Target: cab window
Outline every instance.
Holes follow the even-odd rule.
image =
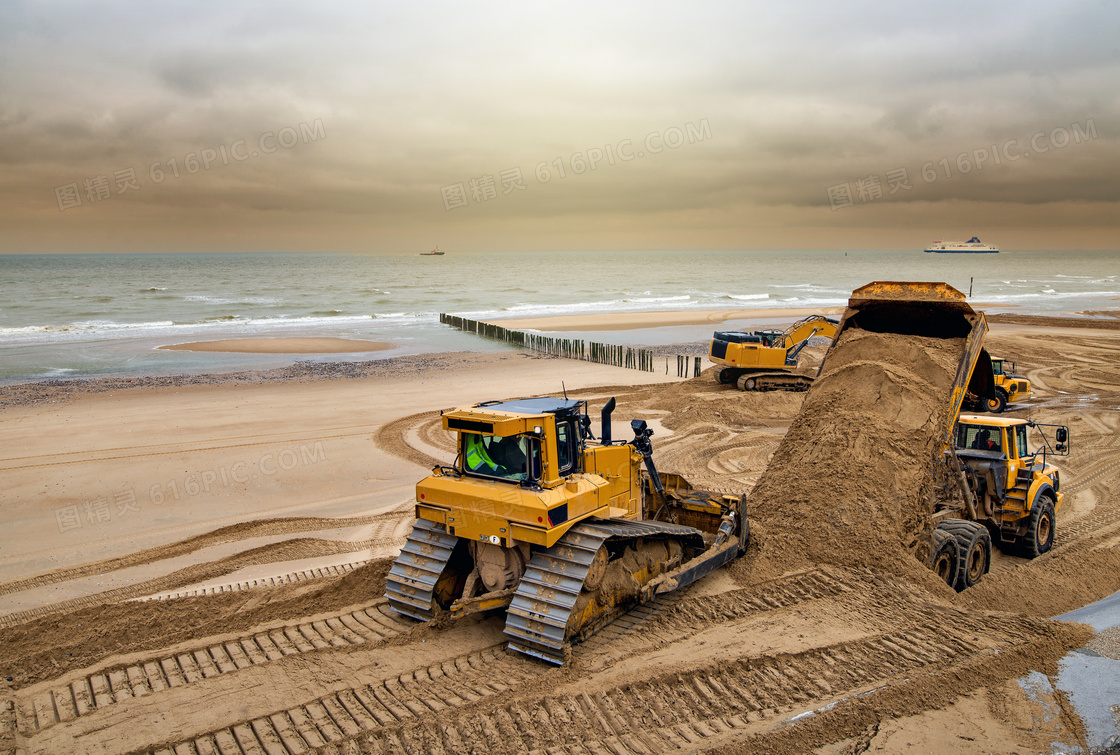
[[[463,451],[464,468],[466,473],[519,482],[538,478],[540,469],[539,446],[535,439],[523,435],[504,437],[471,433],[463,433]]]
[[[1001,432],[998,427],[992,427],[958,424],[956,442],[956,448],[961,449],[991,451],[1002,451]]]
[[[565,476],[573,471],[575,457],[574,448],[574,437],[573,428],[570,423],[565,422],[557,425],[557,433],[559,465],[559,472],[560,476]]]
[[[1027,436],[1027,425],[1020,425],[1015,427],[1014,440],[1018,457],[1022,458],[1028,455]]]

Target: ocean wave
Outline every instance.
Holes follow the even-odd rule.
[[[319,325],[361,324],[370,322],[371,315],[343,315],[325,316],[321,315],[264,317],[250,318],[233,315],[217,315],[196,320],[182,321],[164,320],[128,323],[108,320],[87,320],[58,325],[41,325],[0,327],[0,346],[4,341],[17,342],[32,342],[43,339],[49,340],[67,336],[79,339],[114,338],[132,336],[147,337],[171,334],[225,330],[250,333],[271,328],[295,327],[312,327]],[[435,320],[435,313],[411,315],[402,312],[398,319],[424,317]]]
[[[722,294],[718,298],[722,298],[741,301],[751,301],[770,300],[770,294],[750,294],[746,295]]]
[[[256,297],[252,296],[242,297],[217,297],[206,295],[188,295],[183,297],[184,300],[189,301],[217,304],[233,305],[238,304],[275,304],[280,303],[280,299],[265,297]]]

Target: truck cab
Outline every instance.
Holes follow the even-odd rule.
[[[961,465],[975,509],[975,519],[987,525],[994,541],[1004,550],[1031,557],[1047,552],[1053,544],[1056,512],[1060,509],[1065,495],[1061,491],[1059,470],[1047,461],[1050,455],[1068,456],[1068,427],[1038,424],[1026,419],[994,417],[984,415],[962,414],[957,422],[954,435],[954,452]],[[1043,428],[1054,428],[1055,441],[1051,442],[1044,434]],[[1032,451],[1032,428],[1039,434]]]

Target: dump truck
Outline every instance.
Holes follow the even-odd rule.
[[[1029,398],[1031,394],[1031,383],[1025,376],[1016,373],[1016,366],[1015,362],[999,357],[992,356],[991,361],[992,369],[995,383],[994,396],[986,402],[983,408],[992,413],[1002,413],[1010,403]]]
[[[876,281],[854,291],[829,350],[847,329],[965,339],[949,398],[941,444],[942,478],[952,483],[935,506],[929,565],[945,582],[959,591],[976,584],[990,568],[992,542],[1006,552],[1030,558],[1050,550],[1055,534],[1055,514],[1062,502],[1059,471],[1047,461],[1049,455],[1068,455],[1069,429],[1065,426],[1040,424],[1025,420],[960,413],[963,407],[990,406],[1000,396],[991,357],[983,346],[989,329],[985,315],[969,306],[964,295],[946,283]],[[1033,453],[1028,447],[1028,430],[1034,427],[1043,438]],[[1052,443],[1042,430],[1052,427],[1056,439]]]
[[[959,590],[976,584],[987,569],[990,558],[990,545],[985,549],[975,535],[967,535],[955,521],[962,518],[983,524],[990,539],[1005,553],[1032,559],[1051,550],[1056,533],[1056,514],[1065,498],[1060,488],[1060,471],[1047,461],[1050,455],[1069,456],[1069,427],[1064,425],[1039,423],[1025,419],[962,414],[955,424],[946,458],[959,483],[961,499],[940,501],[933,516],[941,521],[939,529],[956,533],[958,542],[956,554],[948,543],[936,542],[932,556],[936,571]],[[1030,430],[1037,434],[1032,450]],[[1053,441],[1046,433],[1048,429],[1053,431]]]
[[[815,315],[800,320],[785,330],[716,331],[709,347],[709,360],[716,365],[715,378],[719,383],[733,384],[743,391],[765,390],[805,391],[812,383],[813,377],[794,373],[799,355],[813,336],[835,337],[838,320]]]
[[[452,466],[437,466],[416,487],[416,524],[387,576],[386,598],[396,612],[424,622],[443,615],[454,619],[481,612],[506,610],[505,629],[510,649],[560,666],[567,661],[571,643],[586,638],[635,606],[692,583],[744,553],[749,539],[744,497],[695,490],[682,476],[657,472],[652,456],[651,429],[644,420],[631,421],[632,440],[615,441],[611,427],[614,398],[602,408],[600,439],[593,438],[586,402],[548,397],[482,403],[442,413],[442,428],[456,434],[457,455]]]

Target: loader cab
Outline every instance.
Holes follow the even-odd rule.
[[[987,458],[1007,458],[1011,449],[1005,437],[1004,428],[1000,426],[981,421],[982,418],[972,418],[962,415],[956,429],[955,447],[959,451],[968,453],[977,452]],[[970,418],[977,421],[968,421]]]

